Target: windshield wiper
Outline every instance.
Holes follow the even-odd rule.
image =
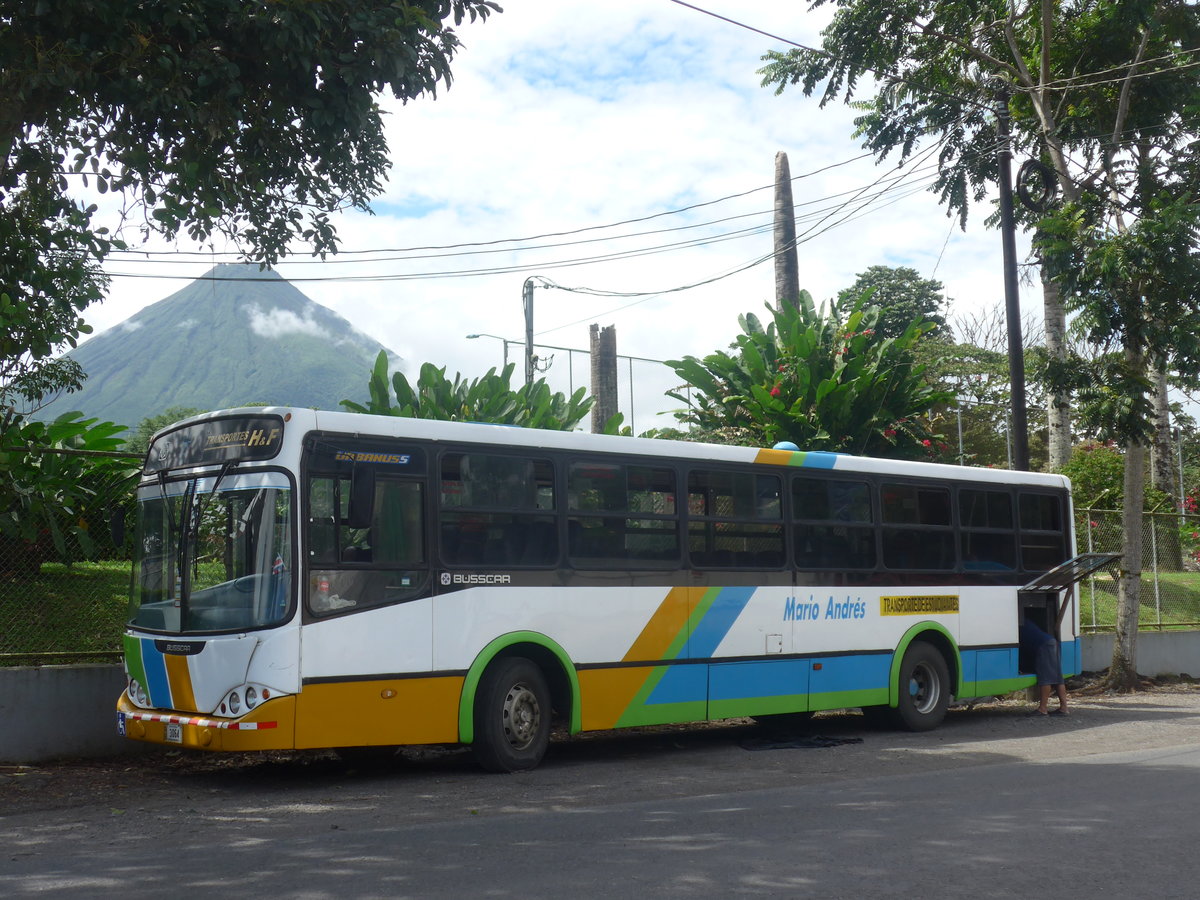
[[[178,599],[180,608],[180,632],[187,631],[186,627],[192,579],[191,566],[198,565],[198,554],[192,553],[190,560],[188,550],[198,533],[204,513],[215,495],[221,482],[231,469],[237,464],[236,460],[226,460],[222,465],[206,498],[196,498],[199,478],[192,478],[184,494],[180,515],[179,539],[177,551],[177,563],[180,582],[180,590]]]

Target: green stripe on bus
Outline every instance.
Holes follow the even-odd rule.
[[[1032,686],[1036,683],[1036,677],[1032,675],[1025,675],[1012,678],[988,680],[964,683],[961,697],[983,697],[1010,693],[1022,690]]]
[[[142,657],[142,642],[139,638],[126,634],[123,638],[125,661],[129,676],[148,690],[147,682]]]
[[[650,705],[634,701],[626,710],[617,723],[617,727],[623,727],[702,722],[707,718],[706,700],[701,700],[673,703],[658,703]]]

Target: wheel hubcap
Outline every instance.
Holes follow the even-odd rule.
[[[539,703],[533,691],[525,683],[518,683],[510,688],[505,698],[502,709],[502,715],[504,734],[510,746],[517,750],[524,750],[533,742],[539,730],[541,715]]]
[[[924,663],[919,663],[913,670],[909,683],[909,692],[913,705],[917,712],[924,714],[931,712],[939,703],[941,688],[940,682],[931,667]]]

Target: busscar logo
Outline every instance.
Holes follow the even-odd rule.
[[[511,584],[511,576],[506,574],[476,573],[458,573],[442,572],[440,578],[441,583],[446,586],[455,585],[467,586],[484,585],[494,585]]]

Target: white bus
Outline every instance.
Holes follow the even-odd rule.
[[[1064,675],[1080,671],[1079,613],[1070,579],[1038,578],[1074,556],[1069,483],[1058,476],[867,458],[281,408],[252,408],[194,416],[157,434],[149,449],[140,483],[132,596],[124,646],[128,684],[118,703],[118,728],[133,740],[217,751],[468,744],[485,769],[508,771],[536,766],[546,751],[553,719],[571,732],[854,708],[915,731],[937,727],[952,699],[997,695],[1034,684],[1018,649],[1018,623],[1027,616],[1061,640]]]

